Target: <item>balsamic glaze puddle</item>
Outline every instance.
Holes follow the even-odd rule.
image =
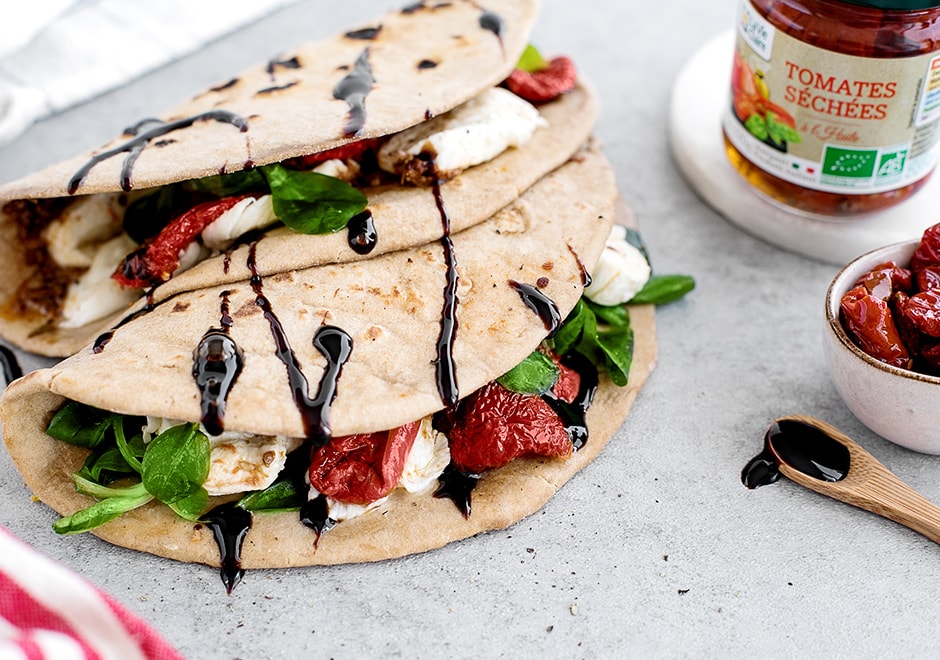
[[[744,467],[741,474],[742,484],[751,489],[775,483],[780,477],[779,467],[782,462],[811,477],[822,481],[835,482],[844,479],[850,468],[850,454],[848,448],[815,426],[794,419],[781,419],[772,424],[765,435],[763,450]]]
[[[220,575],[229,595],[243,577],[245,572],[241,565],[241,550],[245,539],[252,525],[252,514],[239,506],[234,502],[228,502],[214,508],[201,516],[200,521],[211,529],[220,552],[221,560]]]
[[[251,244],[248,257],[248,267],[251,274],[250,284],[256,296],[256,304],[262,309],[264,316],[268,321],[275,343],[277,356],[286,367],[294,401],[301,415],[306,437],[317,446],[322,446],[330,440],[329,410],[336,395],[337,384],[343,366],[352,350],[352,340],[346,332],[333,326],[321,326],[314,335],[313,344],[327,360],[327,366],[321,379],[316,397],[311,399],[309,395],[309,383],[293,350],[283,327],[273,310],[269,300],[264,296],[262,279],[257,270],[255,258],[256,242]]]
[[[8,385],[13,381],[23,376],[23,372],[21,367],[14,352],[6,346],[0,345],[0,360],[6,385]]]
[[[435,179],[433,185],[435,201],[441,217],[443,233],[440,241],[443,249],[446,269],[446,280],[443,293],[443,305],[441,319],[441,328],[436,347],[436,356],[435,365],[438,391],[443,403],[447,406],[452,406],[457,403],[459,396],[453,353],[453,346],[458,324],[456,312],[459,301],[457,295],[458,274],[456,268],[456,257],[453,242],[450,234],[451,228],[451,221],[444,204],[439,180]]]
[[[230,292],[226,290],[219,295],[222,299],[221,308],[220,329],[213,328],[206,332],[200,341],[194,353],[194,363],[192,373],[200,393],[201,411],[201,424],[211,436],[219,436],[224,430],[224,420],[227,397],[243,367],[243,356],[240,349],[227,333],[233,322],[229,312],[229,298]]]
[[[88,174],[96,165],[121,153],[127,153],[122,167],[120,185],[125,192],[132,190],[131,174],[135,163],[145,147],[153,140],[174,131],[189,127],[198,121],[210,120],[233,125],[242,132],[248,131],[247,120],[229,111],[218,109],[169,122],[148,118],[125,130],[125,134],[134,137],[120,145],[93,155],[71,178],[67,187],[68,194],[75,194]],[[142,133],[138,132],[148,123],[156,125]]]
[[[538,315],[549,332],[549,337],[553,336],[560,326],[562,319],[556,303],[539,290],[536,286],[509,280],[509,286],[518,292],[525,306]]]
[[[366,117],[365,100],[375,81],[373,77],[369,60],[369,50],[367,46],[362,52],[357,59],[351,71],[341,79],[334,88],[333,93],[334,98],[345,101],[349,107],[349,117],[343,132],[347,136],[353,136],[359,133],[364,126]]]
[[[371,253],[377,244],[378,238],[372,213],[368,208],[362,212],[353,216],[347,223],[347,242],[350,248],[358,254],[363,255]]]

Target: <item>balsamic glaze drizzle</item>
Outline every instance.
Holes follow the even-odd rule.
[[[229,595],[243,577],[245,572],[241,565],[241,550],[245,539],[252,525],[252,514],[239,506],[234,502],[228,502],[214,508],[201,516],[200,521],[211,529],[216,543],[220,552],[221,562],[220,575]]]
[[[459,301],[457,295],[458,274],[456,268],[456,257],[453,242],[450,235],[451,227],[450,218],[446,210],[441,192],[440,181],[435,179],[433,186],[435,201],[441,217],[443,233],[440,242],[443,249],[446,269],[446,278],[443,294],[443,305],[441,319],[441,328],[436,347],[436,358],[435,362],[437,385],[442,401],[446,406],[453,406],[460,399],[453,354],[454,342],[458,325],[456,312]]]
[[[571,246],[570,244],[566,244],[567,249],[574,259],[578,267],[581,276],[582,286],[586,288],[591,285],[592,279],[579,256]]]
[[[359,133],[364,126],[366,117],[365,100],[375,82],[369,61],[369,49],[367,46],[362,52],[357,59],[351,71],[341,79],[333,89],[333,98],[345,101],[349,107],[349,114],[347,123],[344,129],[345,136],[353,136]]]
[[[540,396],[547,403],[558,416],[562,422],[575,450],[580,450],[587,442],[589,434],[586,422],[586,414],[593,401],[599,382],[597,369],[591,361],[577,352],[572,352],[563,356],[560,360],[561,364],[576,371],[580,377],[579,391],[574,401],[569,403],[554,396],[550,390]]]
[[[224,430],[224,420],[227,397],[243,366],[243,356],[241,350],[228,334],[233,322],[229,312],[229,298],[230,292],[226,290],[219,295],[222,299],[221,308],[220,328],[212,328],[205,333],[194,352],[194,363],[192,373],[200,393],[201,413],[201,424],[211,436],[219,436]]]
[[[318,545],[322,533],[329,531],[337,524],[337,521],[329,517],[327,498],[324,494],[319,494],[316,498],[308,500],[301,506],[300,513],[300,522],[315,532],[315,537],[314,548]]]
[[[850,453],[847,447],[817,427],[795,419],[782,419],[773,423],[765,434],[763,451],[745,465],[741,475],[742,484],[752,489],[776,482],[780,477],[779,465],[783,463],[811,477],[822,481],[835,482],[845,478],[850,468]]]
[[[197,115],[168,122],[150,118],[141,121],[124,131],[133,138],[116,147],[93,155],[71,178],[67,187],[68,194],[75,194],[90,171],[98,164],[118,154],[126,153],[121,173],[120,187],[126,192],[132,190],[131,175],[134,164],[141,153],[151,140],[165,135],[173,131],[189,127],[197,121],[210,120],[231,124],[243,132],[248,130],[247,120],[229,111],[223,110],[211,110]],[[158,123],[155,127],[140,133],[140,129],[151,123]]]
[[[488,11],[484,11],[479,18],[479,24],[481,28],[493,32],[498,38],[502,39],[504,28],[504,23],[501,17],[494,12]]]
[[[372,213],[368,208],[362,212],[353,216],[347,223],[347,241],[350,248],[358,254],[363,255],[371,253],[374,249],[377,243],[378,238]]]
[[[509,280],[509,286],[518,292],[526,307],[538,315],[545,327],[549,332],[549,337],[553,336],[561,324],[561,315],[556,303],[534,286]]]
[[[451,462],[438,478],[439,485],[432,496],[443,499],[450,499],[466,519],[470,517],[471,509],[472,492],[480,479],[480,475],[463,473]]]
[[[157,287],[153,286],[147,293],[147,301],[144,306],[122,318],[119,322],[108,331],[100,335],[95,339],[92,349],[94,354],[100,354],[111,340],[113,338],[115,331],[130,322],[152,311],[160,304],[154,302],[154,293]]]
[[[6,346],[0,345],[0,360],[6,385],[8,385],[13,381],[23,376],[23,372],[21,367],[14,352]]]
[[[327,443],[330,437],[329,411],[336,394],[337,385],[342,369],[352,350],[352,340],[346,332],[334,326],[321,326],[314,335],[313,344],[327,360],[327,366],[321,379],[316,397],[311,399],[309,395],[309,383],[293,350],[283,327],[273,310],[269,300],[264,296],[262,279],[257,270],[255,256],[256,241],[250,245],[247,265],[251,274],[250,284],[256,296],[256,305],[262,309],[264,316],[268,321],[275,343],[277,356],[287,369],[294,401],[301,415],[306,437],[319,447]]]

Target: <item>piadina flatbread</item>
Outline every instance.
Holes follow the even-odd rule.
[[[292,270],[177,294],[158,303],[139,302],[134,318],[56,366],[29,374],[8,387],[0,402],[4,441],[29,490],[60,514],[69,515],[94,503],[94,499],[75,491],[71,475],[82,466],[88,451],[53,439],[44,432],[51,418],[66,401],[76,401],[112,412],[205,422],[205,396],[194,376],[200,343],[212,329],[225,334],[241,352],[241,370],[225,396],[224,416],[217,417],[227,431],[311,437],[310,409],[297,399],[298,374],[314,391],[332,378],[335,394],[324,413],[331,438],[385,430],[448,410],[536,352],[557,325],[548,322],[547,307],[563,320],[580,301],[587,275],[599,258],[616,215],[618,195],[612,172],[598,149],[587,149],[541,180],[490,219],[437,241],[360,261]],[[282,567],[380,560],[423,551],[491,529],[503,528],[540,508],[560,486],[593,459],[620,426],[656,361],[653,308],[648,305],[630,308],[634,353],[626,386],[617,387],[600,368],[594,399],[586,414],[587,441],[566,458],[523,457],[478,475],[468,518],[448,499],[396,489],[376,508],[343,521],[319,536],[299,521],[298,512],[255,513],[240,556],[241,567]],[[209,525],[180,518],[164,504],[151,503],[128,512],[92,532],[112,543],[183,561],[220,565],[220,553]],[[312,342],[322,328],[339,329],[351,340],[340,369]],[[245,256],[249,272],[257,269],[264,237]],[[285,343],[297,360],[291,367],[285,359]],[[455,323],[448,323],[449,303]]]
[[[124,308],[86,322],[61,323],[62,292],[85,272],[100,246],[118,234],[128,205],[158,190],[195,181],[231,176],[357,144],[377,149],[386,138],[417,125],[432,123],[492,90],[512,72],[524,48],[539,5],[535,1],[481,3],[459,0],[449,3],[418,3],[380,18],[372,24],[282,55],[212,88],[155,119],[130,126],[124,135],[91,152],[0,187],[0,244],[5,253],[0,261],[0,337],[25,350],[51,356],[68,356],[124,316]],[[488,218],[569,158],[588,140],[596,115],[596,100],[589,84],[583,81],[555,100],[537,105],[538,124],[530,138],[480,163],[442,177],[439,186],[453,216],[452,231],[458,232]],[[429,242],[441,235],[440,219],[430,186],[389,180],[387,176],[358,179],[355,186],[365,195],[374,238],[366,251],[351,242],[351,231],[308,234],[276,225],[268,229],[271,238],[258,245],[260,275],[326,264],[360,260]],[[149,291],[152,302],[186,291],[247,278],[247,240],[223,251],[215,250],[202,261]],[[103,208],[94,212],[108,219],[70,250],[76,261],[51,267],[45,227],[77,204],[96,196]],[[39,304],[22,305],[30,290]]]

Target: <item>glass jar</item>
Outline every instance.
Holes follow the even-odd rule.
[[[722,121],[727,155],[735,169],[757,190],[794,211],[827,218],[858,215],[883,210],[907,198],[924,185],[936,165],[940,118],[940,0],[740,0],[731,87],[732,97]]]

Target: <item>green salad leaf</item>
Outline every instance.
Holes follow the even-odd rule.
[[[548,63],[534,45],[528,44],[517,62],[516,68],[530,73],[544,69],[548,67]]]
[[[519,393],[540,395],[551,389],[557,381],[559,376],[559,368],[548,356],[536,350],[518,365],[497,379],[498,383],[508,390]]]
[[[263,490],[251,492],[243,497],[238,501],[238,506],[248,511],[255,512],[269,512],[292,511],[298,510],[307,501],[307,492],[298,489],[294,482],[289,479],[280,479]]]
[[[625,306],[600,306],[582,297],[552,340],[554,350],[561,355],[573,351],[577,351],[589,359],[596,365],[605,369],[613,382],[619,386],[625,386],[632,361],[634,340],[628,310]]]
[[[142,481],[147,491],[166,504],[171,504],[194,495],[201,488],[209,473],[209,460],[210,448],[207,436],[198,430],[198,424],[188,423],[171,427],[149,442],[143,458],[141,473]]]
[[[325,234],[343,230],[353,216],[365,210],[367,203],[367,197],[352,186],[337,178],[315,172],[291,170],[279,164],[262,167],[263,173],[270,187],[275,214],[287,226],[298,233],[311,234]]]
[[[197,520],[208,504],[208,494],[203,486],[208,475],[210,448],[208,438],[199,430],[197,424],[182,424],[169,428],[145,445],[139,432],[127,440],[124,425],[140,418],[126,418],[74,402],[68,402],[54,417],[46,431],[53,437],[62,436],[66,442],[77,437],[84,443],[93,435],[96,444],[80,471],[72,475],[77,490],[98,499],[96,503],[54,523],[53,528],[57,533],[72,534],[91,530],[134,508],[156,499],[162,501],[187,520]],[[110,486],[117,479],[140,479],[129,485]]]
[[[694,289],[695,285],[694,279],[687,275],[672,274],[674,275],[653,275],[642,289],[630,300],[631,304],[665,304],[679,299]]]
[[[52,437],[70,444],[91,448],[95,448],[104,441],[107,433],[112,427],[115,421],[121,422],[121,416],[75,402],[69,402],[55,414],[47,428],[46,433]]]

